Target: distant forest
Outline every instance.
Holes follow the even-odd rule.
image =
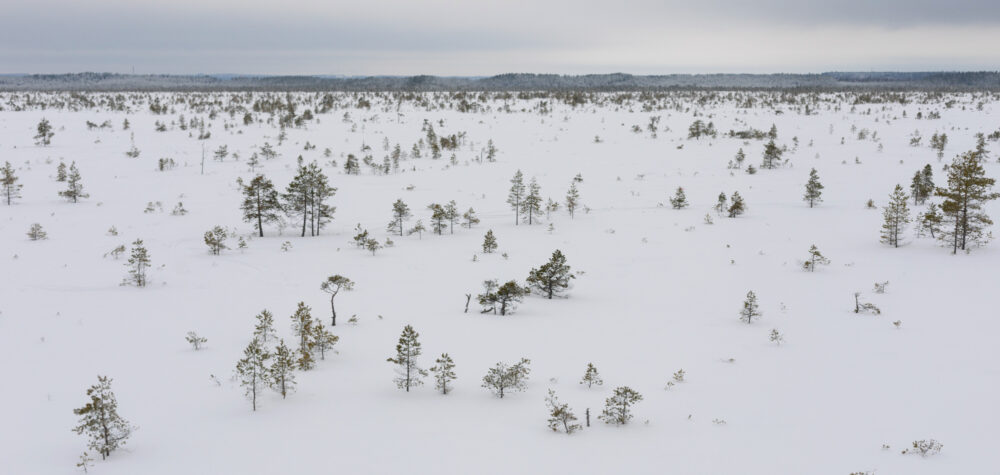
[[[623,73],[584,75],[526,74],[504,74],[487,77],[398,76],[345,77],[327,76],[204,75],[137,75],[102,73],[0,75],[0,91],[415,91],[571,91],[742,90],[836,91],[855,90],[1000,91],[1000,72],[828,72],[817,74],[701,74],[633,75]]]

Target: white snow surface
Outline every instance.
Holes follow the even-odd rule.
[[[895,249],[879,243],[880,210],[864,209],[867,198],[882,206],[895,183],[907,188],[914,171],[931,163],[939,186],[951,157],[974,146],[974,134],[996,129],[996,101],[978,110],[970,95],[953,95],[929,104],[844,104],[808,115],[762,107],[743,109],[731,103],[643,113],[640,108],[552,105],[548,115],[530,111],[537,101],[509,101],[515,112],[462,113],[403,104],[400,117],[394,111],[339,109],[287,132],[287,141],[277,146],[277,127],[177,108],[177,113],[48,110],[0,111],[0,161],[12,162],[25,188],[14,206],[0,205],[0,407],[0,472],[10,474],[70,474],[87,441],[70,430],[97,374],[111,376],[122,415],[138,428],[126,446],[90,469],[96,474],[639,473],[842,474],[877,470],[878,474],[997,473],[1000,417],[997,407],[1000,321],[992,295],[1000,254],[996,243],[957,254],[907,228],[905,245]],[[329,323],[329,299],[318,287],[332,273],[349,276],[357,287],[338,296],[337,353],[297,376],[297,390],[286,398],[267,390],[255,413],[232,375],[261,309],[273,311],[279,336],[292,341],[289,317],[300,300]],[[260,169],[282,190],[295,172],[296,156],[319,162],[337,190],[335,218],[319,237],[299,237],[293,224],[258,239],[241,219],[238,177],[252,178],[245,159],[267,140],[281,153]],[[509,316],[463,313],[466,293],[479,293],[483,279],[522,280],[559,248],[579,275],[565,299],[530,296]],[[396,244],[373,255],[351,244],[356,223],[384,240],[394,200],[401,199],[429,226],[428,203],[453,200],[480,213],[482,224],[453,234],[393,237]],[[428,158],[405,160],[399,174],[346,176],[339,164],[366,143],[381,163],[383,138],[409,152],[426,118],[440,135],[468,132],[455,164]],[[452,394],[435,392],[432,379],[409,393],[396,389],[389,357],[405,324],[419,331],[425,369],[444,351],[454,357],[458,377]],[[562,201],[574,175],[582,173],[581,201],[591,209],[572,218],[562,209],[535,225],[516,225],[506,201],[510,178],[518,168],[541,184],[543,196]],[[740,146],[757,167],[765,141],[718,138],[686,139],[688,125],[699,117],[721,130],[777,127],[789,164],[752,175],[725,168]],[[530,357],[532,374],[526,391],[497,398],[479,385],[489,366]],[[148,288],[121,286],[126,260],[101,256],[143,238],[154,262]],[[632,423],[618,428],[595,419],[614,387],[628,385],[643,394]],[[570,437],[547,429],[544,397],[551,387],[581,420],[589,407],[592,426]],[[55,167],[75,160],[90,196],[75,205],[58,196]],[[248,238],[249,248],[210,256],[201,235],[215,224],[233,228]],[[174,121],[179,113],[211,122],[212,138],[201,142],[178,128],[156,133],[154,121]],[[740,192],[750,210],[732,220],[711,211],[719,192]],[[822,203],[811,210],[801,198],[810,167],[817,169],[825,188]],[[757,293],[764,317],[748,326],[737,317],[747,290]],[[945,445],[933,458],[899,454],[913,441],[932,437]],[[800,268],[812,243],[833,261],[811,274]],[[43,116],[56,127],[51,146],[34,145],[34,127]],[[588,362],[595,363],[606,384],[589,389],[578,384]],[[884,310],[877,316],[852,313],[855,291]],[[949,143],[941,162],[926,144],[933,132],[948,132]],[[475,161],[488,138],[501,150],[494,164]],[[661,114],[659,138],[630,130]],[[682,185],[692,206],[674,211],[667,199]],[[488,228],[499,240],[499,252],[483,255],[479,246]],[[242,158],[213,161],[210,153],[223,144]],[[199,352],[183,341],[189,330],[209,339]],[[30,242],[24,233],[37,221],[50,237]],[[850,126],[878,131],[878,140],[858,140]],[[940,110],[941,120],[916,120],[917,111]],[[160,157],[173,157],[176,170],[156,171]],[[87,130],[86,121],[114,123],[113,130]],[[678,369],[686,370],[686,381],[664,389]],[[773,327],[786,337],[780,347],[767,339]],[[162,201],[163,212],[143,213],[148,201]],[[191,212],[184,217],[169,214],[179,200]],[[915,129],[924,136],[923,147],[907,145]],[[884,295],[871,291],[875,281],[891,281]],[[129,159],[130,131],[142,155]],[[986,172],[996,178],[999,168],[992,153]],[[321,155],[328,146],[338,167]],[[1000,217],[995,201],[986,212]]]

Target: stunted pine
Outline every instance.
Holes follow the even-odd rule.
[[[899,247],[906,226],[911,220],[907,203],[908,198],[901,185],[897,184],[892,192],[889,196],[889,202],[883,209],[883,223],[881,229],[881,242],[894,247]]]
[[[427,376],[427,371],[419,367],[417,359],[421,354],[421,345],[418,339],[419,335],[411,325],[406,325],[403,330],[396,346],[396,356],[387,359],[387,361],[396,364],[396,375],[394,381],[399,389],[405,389],[408,393],[412,387],[419,386],[423,384],[422,378]]]

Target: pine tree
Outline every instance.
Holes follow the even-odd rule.
[[[294,372],[297,364],[294,352],[288,348],[282,338],[275,349],[274,360],[268,371],[272,389],[276,390],[285,399],[288,393],[294,389],[296,383]]]
[[[313,330],[313,319],[311,315],[311,309],[303,302],[299,302],[296,310],[291,317],[293,333],[299,340],[299,352],[302,354],[312,354],[312,345],[311,338]]]
[[[922,170],[919,170],[915,173],[910,185],[911,195],[913,197],[915,205],[924,203],[934,192],[935,188],[933,181],[933,172],[931,167],[928,163]]]
[[[413,227],[408,232],[408,234],[418,233],[418,238],[422,239],[422,232],[426,231],[426,227],[422,224],[422,220],[418,220]]]
[[[350,279],[344,276],[338,274],[328,277],[321,285],[320,290],[331,295],[330,299],[332,319],[331,326],[336,326],[336,313],[334,304],[334,300],[340,290],[351,291],[354,287],[354,282]]]
[[[84,193],[80,174],[74,162],[71,164],[69,174],[67,178],[67,189],[58,193],[60,195],[75,203],[77,203],[79,199],[89,197],[89,194]]]
[[[746,209],[746,206],[742,198],[738,192],[734,192],[731,197],[731,203],[727,210],[729,218],[734,218],[745,213]]]
[[[525,287],[521,287],[517,282],[512,280],[505,283],[497,288],[495,294],[487,297],[487,300],[491,300],[499,306],[500,315],[505,315],[513,312],[516,308],[516,304],[522,301],[523,297],[529,293],[529,289]],[[480,300],[482,304],[482,295]]]
[[[538,291],[549,299],[560,294],[569,288],[570,281],[576,277],[571,273],[571,268],[566,263],[566,259],[560,250],[555,250],[552,255],[549,261],[536,269],[531,269],[526,280],[527,284]]]
[[[101,454],[104,460],[115,450],[124,445],[134,429],[117,411],[118,407],[116,397],[111,388],[111,379],[105,376],[98,376],[98,383],[90,387],[86,393],[89,400],[84,406],[73,410],[74,415],[80,416],[79,424],[72,430],[78,434],[86,434],[89,439],[88,444],[89,448]]]
[[[245,387],[245,395],[251,400],[253,411],[256,411],[256,403],[258,395],[263,388],[267,386],[271,379],[266,363],[270,359],[271,355],[263,346],[261,342],[255,338],[251,342],[244,350],[244,358],[238,361],[236,367],[236,375],[238,378],[241,386]]]
[[[151,263],[150,256],[141,239],[137,239],[132,244],[132,250],[127,265],[130,276],[128,280],[137,287],[145,287],[147,283],[146,273]]]
[[[273,316],[269,311],[265,309],[255,317],[257,321],[253,335],[255,339],[259,339],[262,344],[266,344],[269,340],[273,340],[275,338],[274,321]]]
[[[508,391],[523,391],[526,387],[527,380],[530,373],[530,360],[523,358],[517,363],[509,365],[499,361],[494,367],[489,369],[487,373],[483,378],[482,387],[486,388],[502,399]]]
[[[936,234],[939,233],[944,219],[937,204],[931,202],[926,211],[919,216],[918,230],[918,236],[922,235],[925,233],[929,234],[932,238],[936,238]]]
[[[541,215],[542,198],[540,195],[540,188],[535,178],[533,176],[528,188],[528,193],[525,197],[522,204],[522,212],[526,214],[527,224],[532,225],[534,216]]]
[[[386,360],[397,365],[395,382],[398,388],[403,389],[409,392],[410,388],[418,386],[423,384],[422,378],[427,375],[427,371],[422,369],[418,366],[417,359],[421,353],[421,345],[418,340],[419,334],[415,331],[411,325],[406,325],[403,330],[396,347],[396,356]]]
[[[890,201],[883,209],[883,220],[881,236],[881,242],[897,248],[901,242],[901,236],[905,230],[905,226],[911,221],[907,201],[907,197],[901,185],[896,184],[893,192],[889,195]]]
[[[592,363],[588,363],[585,373],[583,377],[580,382],[580,384],[586,384],[589,389],[594,385],[603,385],[603,381],[598,373],[597,369]]]
[[[735,156],[735,160],[737,168],[741,168],[743,163],[744,162],[746,157],[745,153],[742,148],[739,148],[738,151]]]
[[[301,236],[305,236],[307,228],[312,236],[316,236],[319,232],[332,217],[335,208],[326,204],[326,200],[333,196],[338,189],[329,186],[327,178],[315,162],[307,166],[300,165],[297,174],[289,184],[283,197],[285,212],[294,217],[301,216],[302,220]]]
[[[39,223],[33,223],[30,227],[28,232],[26,233],[30,240],[34,241],[39,240],[43,240],[47,239],[47,234]]]
[[[445,217],[449,222],[449,230],[450,234],[453,234],[454,225],[460,216],[458,210],[456,202],[452,200],[444,206]]]
[[[312,325],[310,338],[313,350],[319,352],[321,360],[325,360],[325,353],[331,350],[339,340],[337,336],[328,331],[320,320],[316,319]]]
[[[548,427],[556,433],[561,429],[568,435],[578,430],[583,430],[579,424],[574,423],[577,419],[567,404],[560,403],[557,398],[554,390],[549,389],[546,399],[546,405],[549,411]]]
[[[67,168],[65,162],[60,162],[57,167],[56,182],[65,182],[67,178]]]
[[[814,204],[822,202],[822,198],[821,197],[824,186],[820,183],[818,173],[814,167],[810,172],[809,178],[805,187],[805,193],[803,197],[804,201],[809,203],[810,208],[814,207]]]
[[[636,391],[626,386],[622,386],[614,389],[614,393],[612,397],[607,398],[605,407],[599,418],[603,420],[608,424],[625,425],[633,418],[632,407],[644,398]]]
[[[757,297],[753,291],[748,291],[746,298],[743,304],[743,308],[740,312],[740,320],[750,324],[756,319],[762,316],[757,301]]]
[[[8,160],[4,167],[0,169],[0,190],[5,198],[8,206],[12,204],[15,199],[20,198],[20,191],[23,186],[17,183],[18,179],[12,166]]]
[[[566,208],[572,219],[575,215],[575,211],[579,205],[579,192],[576,185],[575,179],[571,184],[566,196],[565,203]]]
[[[525,188],[523,180],[523,173],[518,169],[510,182],[511,186],[509,193],[507,202],[515,212],[515,224],[517,225],[520,220],[520,213],[522,208],[525,195]]]
[[[393,218],[387,226],[387,230],[394,232],[398,231],[399,236],[403,236],[404,228],[404,222],[408,220],[412,215],[408,207],[401,199],[397,199],[391,208],[393,208],[392,213]]]
[[[278,222],[281,218],[280,214],[282,207],[278,193],[275,189],[272,182],[262,175],[258,175],[252,179],[248,185],[242,187],[244,198],[241,207],[243,214],[243,220],[250,223],[254,223],[260,237],[264,236],[263,227],[264,223]]]
[[[49,146],[52,138],[54,136],[54,132],[52,132],[52,127],[50,123],[47,119],[43,118],[37,126],[36,131],[37,133],[34,137],[36,145]]]
[[[204,233],[204,241],[213,255],[219,255],[221,251],[228,248],[224,241],[228,238],[227,232],[220,226],[216,226],[212,229]]]
[[[953,254],[960,250],[966,250],[967,246],[981,244],[984,240],[983,231],[985,227],[992,225],[992,221],[982,208],[985,203],[1000,197],[1000,193],[991,192],[995,179],[987,177],[984,170],[982,153],[974,150],[956,157],[948,170],[947,188],[937,188],[935,195],[945,198],[940,207],[946,222],[938,239],[951,245]]]
[[[781,157],[783,153],[782,149],[776,145],[772,138],[765,146],[761,168],[768,169],[772,169],[777,168],[780,164]]]
[[[349,154],[346,159],[344,165],[344,170],[346,174],[351,175],[358,175],[360,172],[360,165],[356,156],[352,154]]]
[[[457,378],[454,371],[455,365],[452,359],[447,353],[443,353],[439,358],[435,360],[436,365],[429,369],[435,374],[436,389],[441,391],[443,394],[447,394],[451,389],[450,382]]]
[[[462,215],[463,221],[462,225],[469,229],[476,224],[480,223],[480,219],[477,217],[474,209],[470,207],[469,210]]]
[[[684,191],[682,187],[678,187],[675,193],[674,197],[670,197],[670,203],[674,209],[682,209],[688,206],[689,204],[687,201]]]
[[[831,261],[822,254],[814,243],[809,250],[809,256],[804,263],[803,267],[806,271],[813,272],[815,271],[816,265],[828,265]]]
[[[310,189],[309,204],[310,228],[311,236],[317,236],[321,230],[332,218],[335,208],[327,204],[327,200],[336,194],[337,189],[333,187],[329,186],[329,181],[327,177],[318,166],[316,162],[312,162],[307,167]]]
[[[726,212],[728,208],[727,197],[724,192],[720,192],[717,199],[717,203],[714,207],[718,214],[722,214]]]
[[[497,241],[492,230],[488,230],[484,237],[484,241],[482,247],[484,253],[492,253],[496,250],[498,246]]]
[[[197,351],[207,342],[207,338],[199,336],[195,331],[189,331],[186,336],[186,341]]]
[[[439,204],[433,203],[427,206],[432,213],[431,220],[432,231],[436,234],[440,235],[443,234],[443,230],[447,228],[448,215],[444,207]]]

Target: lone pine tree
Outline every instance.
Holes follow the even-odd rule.
[[[731,202],[727,210],[728,217],[734,218],[743,214],[746,212],[746,206],[744,201],[738,192],[733,192],[731,198]],[[720,195],[720,199],[721,197],[724,195]]]
[[[410,388],[418,386],[423,384],[422,378],[427,375],[427,371],[419,367],[417,359],[421,354],[421,345],[418,340],[419,334],[415,331],[411,325],[406,325],[403,330],[396,346],[396,356],[387,359],[387,361],[396,364],[396,375],[394,381],[399,389],[405,389],[408,393]]]
[[[221,251],[228,248],[224,241],[228,238],[227,232],[220,226],[215,226],[210,230],[205,232],[204,237],[204,242],[208,247],[211,254],[215,255],[219,255]]]
[[[810,172],[809,178],[805,186],[805,193],[802,199],[808,203],[811,209],[816,204],[822,202],[822,189],[825,187],[820,183],[818,173],[814,167]]]
[[[393,204],[392,209],[392,222],[391,220],[386,229],[392,232],[398,232],[398,236],[403,236],[404,228],[404,222],[408,220],[412,215],[408,207],[401,199],[397,199]]]
[[[272,182],[262,175],[258,175],[242,188],[244,198],[241,208],[245,222],[254,223],[260,237],[264,236],[263,226],[265,223],[280,222],[282,209],[278,193],[274,187]]]
[[[579,192],[576,185],[575,179],[571,184],[566,196],[565,201],[565,205],[567,210],[573,219],[575,215],[575,211],[579,206]]]
[[[761,168],[768,169],[772,169],[777,168],[780,164],[781,157],[784,151],[776,145],[772,138],[765,146]]]
[[[6,205],[11,205],[15,199],[20,198],[20,190],[22,189],[23,185],[17,183],[18,179],[12,166],[8,160],[4,167],[0,168],[0,189],[6,201]]]
[[[66,181],[67,183],[67,189],[59,192],[59,195],[66,198],[73,203],[77,203],[79,199],[86,198],[90,196],[83,191],[83,186],[81,182],[81,176],[74,162],[71,164],[69,173]]]
[[[254,338],[244,351],[244,357],[237,362],[236,369],[236,375],[240,384],[244,388],[245,394],[252,402],[252,411],[256,411],[256,403],[259,393],[271,383],[271,375],[266,363],[272,356],[257,338]]]
[[[540,194],[540,188],[535,178],[533,177],[529,185],[527,194],[522,203],[522,213],[526,214],[525,219],[529,225],[533,224],[534,217],[540,215],[542,211],[542,198]]]
[[[525,195],[525,188],[522,170],[517,170],[514,176],[510,181],[511,185],[508,196],[507,202],[515,212],[515,225],[519,224],[520,218],[520,213],[522,208]]]
[[[462,225],[469,229],[480,222],[480,219],[477,217],[474,209],[470,207],[466,212],[462,214],[463,221]]]
[[[578,430],[582,430],[581,426],[575,422],[577,419],[567,404],[559,402],[554,390],[549,389],[546,399],[546,405],[549,411],[548,427],[555,432],[562,430],[568,435]]]
[[[445,216],[449,223],[449,233],[453,234],[454,225],[457,221],[460,216],[457,206],[456,202],[452,199],[449,203],[445,204],[444,207]]]
[[[689,204],[686,198],[685,193],[682,187],[678,187],[676,191],[674,196],[670,198],[670,203],[674,209],[682,209],[688,206]]]
[[[310,337],[313,350],[319,352],[321,360],[325,360],[325,354],[333,349],[334,345],[339,341],[339,337],[333,334],[325,328],[321,320],[315,319],[312,326]]]
[[[484,237],[484,241],[482,247],[484,253],[493,253],[498,248],[497,241],[492,230],[488,230]]]
[[[560,250],[555,250],[552,255],[549,261],[538,268],[531,269],[526,280],[527,284],[544,295],[549,299],[562,293],[569,288],[570,281],[576,277],[571,273],[571,268],[566,263],[566,259]]]
[[[613,395],[606,399],[605,407],[598,419],[604,420],[606,424],[625,425],[633,418],[632,407],[644,398],[636,391],[626,386],[622,386],[614,389]]]
[[[806,271],[813,272],[815,271],[817,265],[828,265],[831,261],[821,253],[815,244],[813,244],[808,251],[809,255],[803,265],[803,267]]]
[[[502,399],[508,391],[521,391],[525,389],[528,377],[530,373],[530,359],[523,358],[517,363],[509,365],[499,361],[494,367],[489,369],[487,373],[483,378],[482,387],[486,388]]]
[[[951,246],[953,255],[959,250],[966,250],[968,246],[981,244],[984,240],[983,232],[985,227],[992,225],[992,221],[982,209],[985,203],[1000,197],[1000,193],[991,192],[995,179],[987,177],[983,165],[983,153],[978,150],[973,150],[956,157],[948,169],[947,188],[937,188],[935,195],[945,198],[940,207],[945,221],[938,239]]]
[[[86,434],[89,440],[88,447],[101,454],[102,459],[106,459],[114,450],[124,445],[134,429],[117,411],[118,407],[116,397],[111,388],[111,379],[105,376],[98,376],[98,383],[90,387],[86,393],[89,400],[84,406],[73,410],[74,415],[80,416],[79,424],[72,430],[78,434]]]
[[[432,232],[441,236],[447,227],[448,217],[448,213],[442,205],[435,203],[431,203],[427,208],[432,212],[431,221]]]
[[[330,294],[331,315],[332,313],[331,326],[336,326],[335,298],[341,290],[350,291],[354,289],[354,282],[350,279],[344,276],[338,274],[329,277],[321,284],[320,289],[324,292]]]
[[[132,244],[131,253],[126,265],[128,269],[129,277],[126,281],[131,283],[137,287],[145,287],[147,283],[147,271],[151,263],[150,256],[141,239],[136,239]]]
[[[901,185],[897,184],[892,192],[889,196],[889,202],[883,209],[883,222],[881,230],[881,242],[895,247],[899,247],[905,227],[911,220],[907,203],[908,198]]]
[[[456,375],[454,371],[455,365],[452,359],[447,353],[443,353],[440,357],[435,360],[435,366],[431,367],[430,371],[434,373],[435,383],[435,388],[446,395],[452,388],[449,386],[451,382],[456,379]]]
[[[583,377],[580,382],[580,384],[586,384],[588,388],[589,388],[595,385],[603,385],[603,381],[600,376],[596,368],[592,363],[588,363],[585,373]]]
[[[757,301],[757,297],[753,291],[748,291],[740,313],[740,320],[750,324],[756,319],[762,316]]]
[[[256,320],[253,336],[261,341],[262,344],[266,344],[269,341],[274,339],[276,334],[274,327],[274,319],[272,313],[265,309],[255,316]]]
[[[51,140],[54,135],[53,129],[50,123],[46,118],[41,119],[36,128],[36,134],[34,137],[36,145],[47,146],[51,144]]]

